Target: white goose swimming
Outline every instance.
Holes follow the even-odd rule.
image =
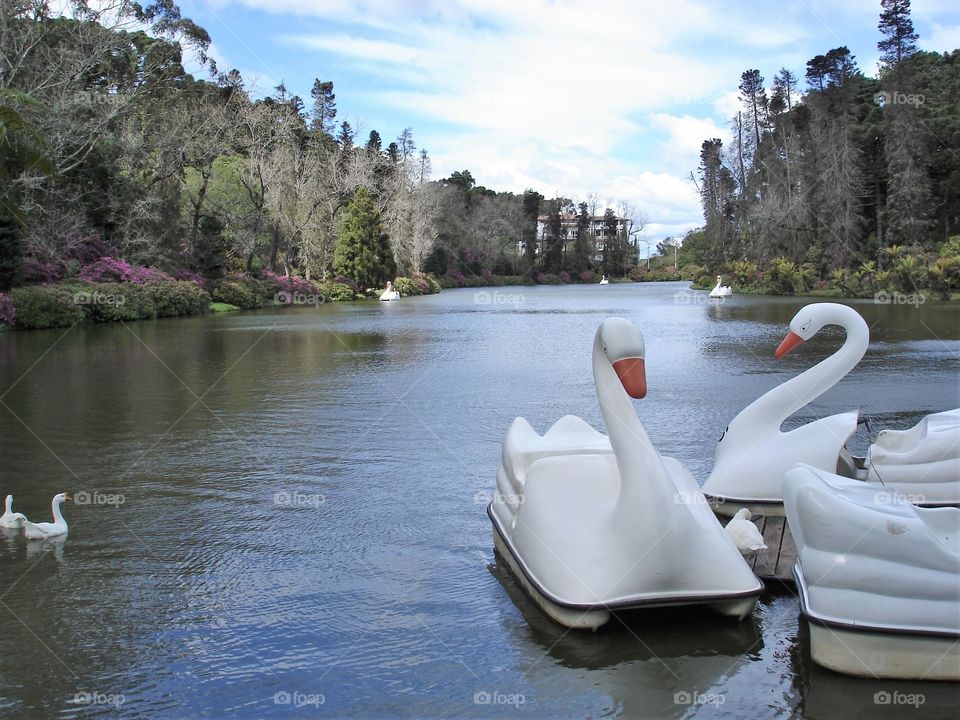
[[[643,339],[638,329],[626,319],[609,318],[600,325],[593,344],[593,368],[596,390],[610,442],[577,417],[565,416],[542,438],[521,417],[514,421],[503,444],[503,463],[497,476],[497,492],[487,511],[493,523],[495,548],[528,593],[551,618],[568,627],[595,628],[608,621],[611,610],[651,606],[705,604],[721,613],[741,618],[753,610],[761,585],[705,502],[695,479],[681,463],[656,452],[630,401],[646,395]]]
[[[0,516],[0,528],[9,529],[17,529],[22,528],[26,518],[22,513],[12,511],[13,495],[7,495],[5,499],[5,510],[2,516]]]
[[[52,513],[54,522],[46,522],[34,523],[26,519],[23,525],[26,539],[33,540],[52,538],[64,535],[68,533],[68,527],[60,509],[61,504],[66,500],[70,500],[70,497],[65,493],[61,493],[54,496],[52,500]]]
[[[733,293],[731,286],[721,286],[722,276],[718,275],[716,278],[717,282],[716,286],[709,292],[709,297],[715,298],[731,296]]]
[[[785,420],[833,386],[858,364],[869,345],[869,328],[859,313],[847,306],[835,303],[814,303],[804,307],[791,319],[789,332],[774,354],[778,360],[828,325],[840,325],[846,332],[846,339],[839,349],[821,362],[769,391],[740,412],[729,424],[718,442],[713,469],[702,490],[720,514],[731,516],[744,505],[761,514],[783,515],[782,478],[795,463],[803,462],[820,469],[835,473],[842,447],[856,429],[860,412],[852,411],[823,418],[784,433],[780,428]]]

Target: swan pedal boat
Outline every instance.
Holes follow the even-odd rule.
[[[710,291],[708,296],[711,298],[718,298],[732,296],[734,292],[730,286],[722,286],[722,276],[718,275],[716,279],[718,284]]]
[[[385,290],[379,295],[379,300],[385,302],[399,300],[401,296],[400,292],[396,290],[391,281],[388,281]]]
[[[659,456],[637,415],[630,399],[646,396],[643,336],[627,319],[609,318],[600,325],[593,344],[593,372],[608,438],[574,416],[564,416],[541,437],[523,417],[514,420],[502,445],[502,463],[497,475],[497,491],[487,509],[492,526],[495,548],[525,591],[550,618],[567,627],[596,629],[608,621],[612,611],[658,606],[701,605],[741,620],[752,612],[763,587],[705,501],[696,480],[679,461]]]
[[[960,681],[960,508],[918,508],[897,493],[877,485],[852,480],[800,463],[784,476],[784,499],[787,518],[797,546],[797,561],[794,572],[802,612],[810,624],[811,656],[817,664],[838,672],[863,677]]]
[[[960,503],[960,410],[925,417],[915,428],[903,432],[882,431],[864,459],[852,457],[844,445],[855,432],[861,414],[855,410],[818,419],[787,432],[779,430],[786,419],[833,387],[860,362],[869,345],[869,328],[859,312],[848,306],[836,303],[814,303],[801,308],[791,321],[789,332],[774,353],[778,360],[817,334],[824,326],[839,325],[847,334],[842,346],[829,357],[771,390],[742,410],[728,425],[717,444],[713,469],[703,486],[704,495],[720,516],[732,517],[743,507],[758,515],[783,516],[782,479],[795,463],[806,463],[821,470],[891,487],[926,505],[951,505]]]

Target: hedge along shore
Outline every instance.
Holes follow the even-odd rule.
[[[120,282],[94,282],[82,280],[22,286],[0,294],[0,329],[41,329],[67,327],[83,322],[133,321],[208,313],[214,303],[220,311],[227,309],[253,309],[347,301],[374,296],[380,291],[370,291],[365,295],[348,277],[315,283],[295,276],[287,277],[268,272],[259,278],[237,273],[231,274],[213,283],[197,276],[187,280],[178,280],[150,268],[150,273],[140,273],[135,280]],[[404,295],[420,295],[440,292],[440,283],[429,275],[397,278],[395,283]]]

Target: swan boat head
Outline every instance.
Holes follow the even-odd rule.
[[[783,514],[781,479],[796,462],[803,462],[825,470],[836,471],[840,452],[846,440],[855,430],[859,412],[852,411],[818,419],[787,432],[780,432],[785,420],[831,388],[859,363],[869,345],[869,328],[860,314],[851,307],[836,303],[812,303],[801,308],[789,323],[789,331],[774,353],[776,359],[781,359],[829,325],[841,326],[847,334],[842,346],[831,355],[805,371],[773,388],[742,410],[729,424],[718,442],[713,470],[702,488],[708,498],[724,499],[720,512],[724,514],[732,513],[736,503],[757,507],[761,514]]]
[[[622,318],[608,318],[599,327],[597,336],[603,353],[613,368],[628,395],[636,400],[646,397],[647,389],[644,353],[645,349],[642,334],[634,324]]]

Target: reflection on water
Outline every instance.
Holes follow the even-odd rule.
[[[709,302],[679,284],[516,288],[512,305],[482,303],[470,289],[388,304],[365,303],[0,335],[0,494],[13,493],[16,510],[44,520],[56,492],[124,496],[120,504],[65,504],[71,534],[57,543],[26,543],[20,536],[0,536],[0,715],[7,717],[223,716],[490,717],[525,713],[532,716],[684,717],[703,711],[719,717],[827,716],[838,706],[848,715],[876,715],[873,694],[883,686],[811,668],[793,594],[772,591],[743,625],[696,612],[624,613],[598,633],[568,633],[542,617],[496,564],[485,506],[493,486],[502,437],[515,415],[524,415],[541,431],[568,412],[602,428],[591,374],[590,347],[598,323],[611,314],[630,318],[642,328],[647,344],[648,397],[635,405],[655,444],[705,479],[722,428],[746,403],[835,349],[840,335],[827,332],[778,363],[771,356],[802,300],[744,297]],[[883,426],[907,427],[926,413],[959,406],[956,366],[960,335],[956,306],[887,306],[857,301],[872,329],[873,342],[864,361],[835,388],[800,411],[794,423],[858,407],[873,421],[855,440],[862,447]],[[921,683],[927,703],[910,716],[934,718],[958,699],[954,686]]]

